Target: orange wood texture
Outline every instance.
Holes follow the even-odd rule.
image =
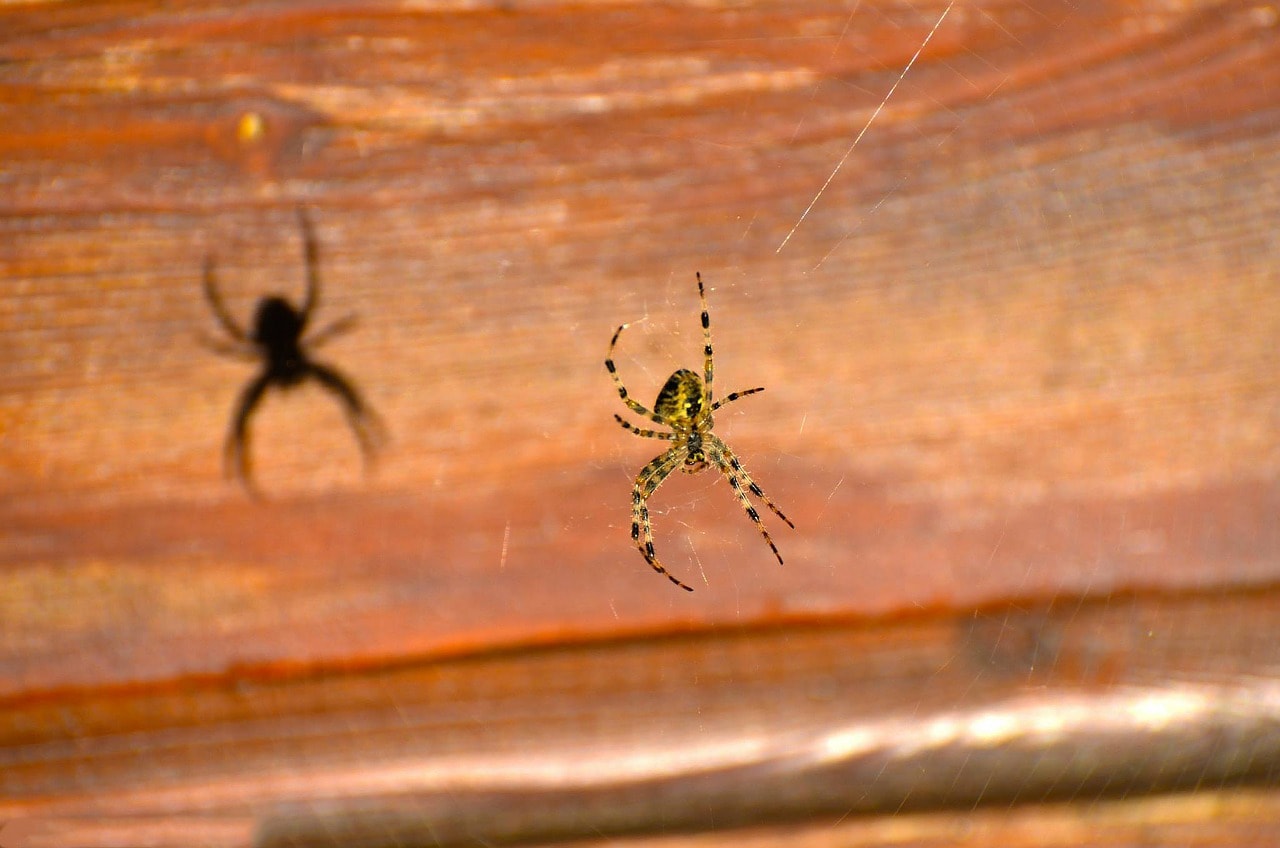
[[[1154,834],[1181,841],[1192,827],[1211,845],[1259,845],[1278,835],[1275,797],[1260,791],[1280,780],[1280,644],[1262,623],[1280,615],[1275,592],[1161,598],[1063,599],[1055,605],[845,626],[766,628],[518,651],[349,673],[270,678],[247,676],[35,701],[8,711],[7,745],[0,753],[0,817],[39,823],[52,846],[87,837],[88,844],[345,845],[382,846],[532,843],[634,834],[692,833],[731,829],[716,838],[733,845],[745,826],[804,829],[824,824],[826,845],[892,843],[877,826],[833,827],[847,821],[903,814],[902,833],[921,839],[949,827],[956,836],[983,822],[987,836],[1016,807],[1041,807],[1042,832],[1020,832],[1032,812],[1015,814],[1003,845],[1070,844],[1070,835],[1123,836],[1117,802]],[[1144,803],[1150,793],[1177,793],[1178,801]],[[789,844],[791,830],[778,830],[773,844]],[[1076,806],[1074,829],[1061,807]],[[177,826],[190,841],[165,838]]]
[[[1280,587],[1280,97],[1280,7],[1270,2],[917,2],[821,3],[12,4],[0,7],[0,695],[14,745],[72,737],[95,699],[255,679],[331,673],[600,639],[901,618],[1172,593],[1213,599]],[[298,207],[308,209],[319,239],[320,325],[354,313],[359,325],[316,353],[351,376],[385,423],[390,438],[368,476],[335,401],[314,387],[270,398],[253,423],[260,498],[224,477],[221,452],[236,397],[256,369],[213,352],[218,326],[201,292],[201,264],[213,256],[229,309],[245,323],[262,295],[304,293]],[[658,555],[696,592],[684,594],[651,571],[629,541],[632,477],[664,444],[627,435],[611,417],[625,411],[602,366],[610,333],[627,320],[616,362],[633,395],[648,403],[671,371],[701,361],[695,270],[708,282],[719,391],[766,386],[718,415],[717,429],[797,528],[763,515],[787,563],[780,568],[720,478],[675,476],[653,499]],[[29,738],[17,717],[36,704],[57,704],[77,719]],[[1276,639],[1280,624],[1252,607],[1241,627]],[[1275,677],[1257,652],[1232,673]],[[136,725],[114,710],[96,734]]]

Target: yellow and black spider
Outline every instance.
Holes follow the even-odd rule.
[[[782,557],[746,493],[744,487],[761,500],[791,528],[795,526],[756,484],[727,445],[713,433],[713,413],[721,407],[748,395],[763,391],[762,387],[730,393],[721,400],[713,401],[713,353],[708,309],[704,285],[698,272],[697,281],[702,308],[701,319],[704,336],[705,371],[703,377],[688,369],[679,369],[670,376],[658,394],[652,411],[632,399],[619,376],[613,358],[613,352],[619,337],[628,324],[621,325],[613,335],[605,363],[620,397],[631,411],[671,430],[663,432],[639,428],[615,414],[621,426],[638,436],[672,441],[673,445],[643,468],[634,483],[631,536],[645,559],[655,570],[686,591],[693,590],[674,576],[659,562],[654,550],[652,530],[647,501],[664,480],[678,467],[685,473],[696,474],[713,465],[725,476],[745,510],[781,564]]]

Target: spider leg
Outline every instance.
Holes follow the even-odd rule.
[[[719,401],[712,404],[709,411],[713,412],[721,407],[747,396],[764,391],[764,387],[757,387],[747,390],[735,391],[726,396]]]
[[[613,358],[613,352],[620,335],[629,325],[624,323],[615,332],[610,343],[605,365],[623,402],[635,413],[658,424],[665,424],[664,420],[654,412],[645,407],[630,397],[621,379],[618,375]]]
[[[304,259],[307,284],[307,292],[301,311],[302,326],[305,327],[318,302],[320,289],[318,265],[318,250],[311,222],[307,213],[302,207],[298,207],[297,214],[303,237]]]
[[[659,561],[654,550],[652,526],[646,500],[679,465],[682,451],[676,446],[652,460],[637,476],[633,490],[632,538],[645,559],[655,571],[666,576],[671,582],[687,591],[693,592],[693,588],[685,584],[669,572]]]
[[[250,419],[271,382],[271,375],[265,371],[247,385],[242,392],[237,405],[234,421],[225,446],[225,465],[228,476],[237,475],[245,487],[251,494],[258,495],[251,476],[251,460],[249,454],[249,434],[248,427]]]
[[[747,487],[751,493],[765,502],[772,512],[785,522],[790,528],[795,529],[795,525],[769,498],[754,481],[734,454],[722,440],[713,434],[708,434],[709,438],[703,437],[711,442],[712,449],[727,461],[730,469],[743,481],[747,483]]]
[[[204,264],[203,279],[203,286],[206,299],[209,303],[216,318],[225,331],[235,340],[244,344],[252,344],[245,332],[236,323],[227,310],[216,287],[215,265],[212,257],[206,256]]]
[[[348,422],[360,445],[366,467],[371,463],[375,455],[377,446],[385,434],[385,430],[376,414],[366,405],[353,385],[337,370],[323,364],[309,363],[310,373],[329,391],[336,395],[342,402]]]
[[[704,337],[704,358],[705,362],[704,375],[704,402],[710,405],[713,399],[713,380],[714,376],[713,355],[708,306],[703,283],[701,279],[700,272],[696,272],[696,276],[702,308],[701,315],[701,321]]]
[[[781,555],[754,507],[743,490],[744,481],[751,492],[765,502],[776,515],[794,529],[794,525],[752,480],[734,454],[722,440],[712,434],[707,434],[703,436],[707,444],[707,454],[725,476],[748,515],[774,553],[780,564],[784,564]]]
[[[621,426],[636,435],[644,437],[661,439],[675,441],[678,435],[670,432],[662,432],[640,428],[622,418],[620,415],[615,414],[615,418]]]
[[[307,341],[309,347],[316,348],[343,334],[347,333],[357,325],[359,319],[354,313],[334,322],[313,334]]]

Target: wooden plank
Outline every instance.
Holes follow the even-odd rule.
[[[243,665],[363,662],[605,633],[971,605],[1014,596],[1274,582],[1280,560],[1277,246],[1277,31],[1261,6],[1045,3],[954,7],[852,155],[841,158],[946,7],[698,4],[387,10],[299,3],[226,10],[214,5],[6,6],[0,218],[0,419],[3,423],[1,695],[218,672]],[[609,335],[621,321],[640,321],[619,344],[619,369],[646,401],[673,367],[699,359],[694,270],[708,279],[721,383],[768,390],[722,413],[719,429],[799,529],[772,528],[787,565],[779,570],[720,480],[677,478],[654,498],[658,554],[699,592],[683,599],[650,572],[628,540],[631,476],[657,451],[619,431],[611,415],[622,409],[601,365]],[[388,425],[391,441],[368,479],[334,400],[313,389],[269,401],[252,427],[262,503],[222,478],[221,448],[235,399],[255,367],[218,358],[201,342],[219,329],[199,289],[203,258],[215,255],[228,307],[243,322],[263,294],[302,295],[298,205],[314,216],[324,285],[319,321],[357,314],[361,324],[322,353],[352,376]],[[839,161],[846,163],[802,220],[803,210]]]
[[[266,821],[278,838],[385,819],[297,813],[316,796],[307,764],[365,762],[370,781],[395,777],[396,755],[417,750],[391,717],[397,705],[450,702],[412,688],[474,661],[513,686],[512,715],[526,716],[543,653],[567,645],[582,688],[568,713],[593,720],[591,678],[619,656],[600,646],[633,638],[645,667],[712,673],[695,648],[746,631],[789,634],[833,627],[916,633],[933,671],[966,655],[954,629],[972,618],[996,661],[1028,673],[1064,610],[1134,606],[1075,652],[1054,652],[1039,704],[1117,706],[1131,655],[1161,669],[1143,684],[1177,698],[1190,678],[1262,723],[1199,725],[1214,741],[1196,763],[1232,762],[1232,732],[1258,746],[1257,772],[1271,780],[1270,650],[1279,641],[1270,599],[1280,581],[1280,231],[1280,11],[1229,2],[695,3],[163,4],[0,5],[0,715],[11,765],[28,756],[56,840],[126,841],[146,824],[153,844],[198,825],[210,844],[245,844]],[[632,478],[663,445],[624,434],[611,417],[624,410],[602,364],[611,332],[627,320],[616,362],[633,395],[648,403],[671,371],[701,361],[695,271],[708,281],[718,389],[768,389],[719,412],[717,429],[798,528],[765,518],[787,564],[780,568],[720,479],[676,475],[653,500],[659,555],[696,592],[687,596],[650,571],[629,539]],[[219,328],[201,291],[201,266],[213,256],[228,309],[242,323],[271,292],[300,302],[305,286],[299,207],[315,221],[322,291],[319,324],[357,315],[358,325],[316,353],[353,378],[391,437],[368,475],[335,399],[312,387],[269,399],[252,424],[259,500],[223,476],[223,447],[236,398],[256,369],[210,350]],[[1156,654],[1140,638],[1148,609],[1195,641],[1229,633],[1235,648]],[[963,664],[948,693],[1022,706],[1001,673]],[[194,803],[211,773],[228,797],[253,797],[267,774],[304,776],[222,815]],[[158,817],[96,830],[77,818],[108,797],[140,804]],[[258,726],[309,740],[275,749],[207,744]],[[567,728],[546,743],[563,764],[588,740]],[[1136,749],[1117,748],[1101,781],[1131,778]],[[1220,608],[1203,620],[1169,612],[1170,597]],[[35,804],[28,785],[7,777],[9,811]],[[739,743],[731,710],[699,726]],[[763,667],[739,659],[741,685],[764,684]],[[1027,759],[992,762],[1009,786]],[[663,749],[644,734],[629,741],[636,756]],[[372,711],[370,735],[340,729]],[[812,814],[820,792],[778,816]],[[903,796],[889,792],[865,812],[884,813]],[[772,716],[754,688],[742,709]],[[865,692],[883,720],[900,707]],[[1153,779],[1133,791],[1189,788]],[[709,824],[678,804],[686,828]],[[126,733],[139,747],[109,753]]]
[[[930,615],[894,623],[772,628],[563,646],[336,675],[187,681],[159,690],[65,696],[7,710],[0,752],[0,817],[52,822],[101,821],[108,828],[153,828],[189,821],[223,837],[237,822],[257,821],[256,845],[420,845],[491,844],[669,832],[892,814],[1068,802],[1088,810],[1095,801],[1181,791],[1275,786],[1280,777],[1280,641],[1258,623],[1277,619],[1280,591],[1157,598],[1072,599],[1038,608],[992,608],[977,614]],[[1243,801],[1219,823],[1253,821]],[[1267,810],[1271,796],[1244,793]],[[1050,822],[1065,815],[1047,807]]]

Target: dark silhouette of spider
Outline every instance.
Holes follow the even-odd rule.
[[[266,392],[272,386],[287,390],[313,379],[338,398],[360,446],[366,470],[374,457],[382,429],[375,413],[367,406],[350,380],[333,367],[313,360],[306,349],[315,348],[352,328],[356,317],[349,314],[303,341],[319,299],[318,251],[311,224],[305,212],[299,208],[298,217],[302,233],[307,282],[306,296],[300,311],[283,297],[274,295],[262,298],[258,303],[251,333],[243,330],[230,315],[217,290],[213,258],[206,257],[204,268],[204,293],[216,318],[231,342],[211,342],[214,350],[225,355],[262,361],[262,370],[241,392],[226,442],[225,459],[228,475],[237,475],[250,493],[257,493],[252,481],[249,448],[249,422]]]

